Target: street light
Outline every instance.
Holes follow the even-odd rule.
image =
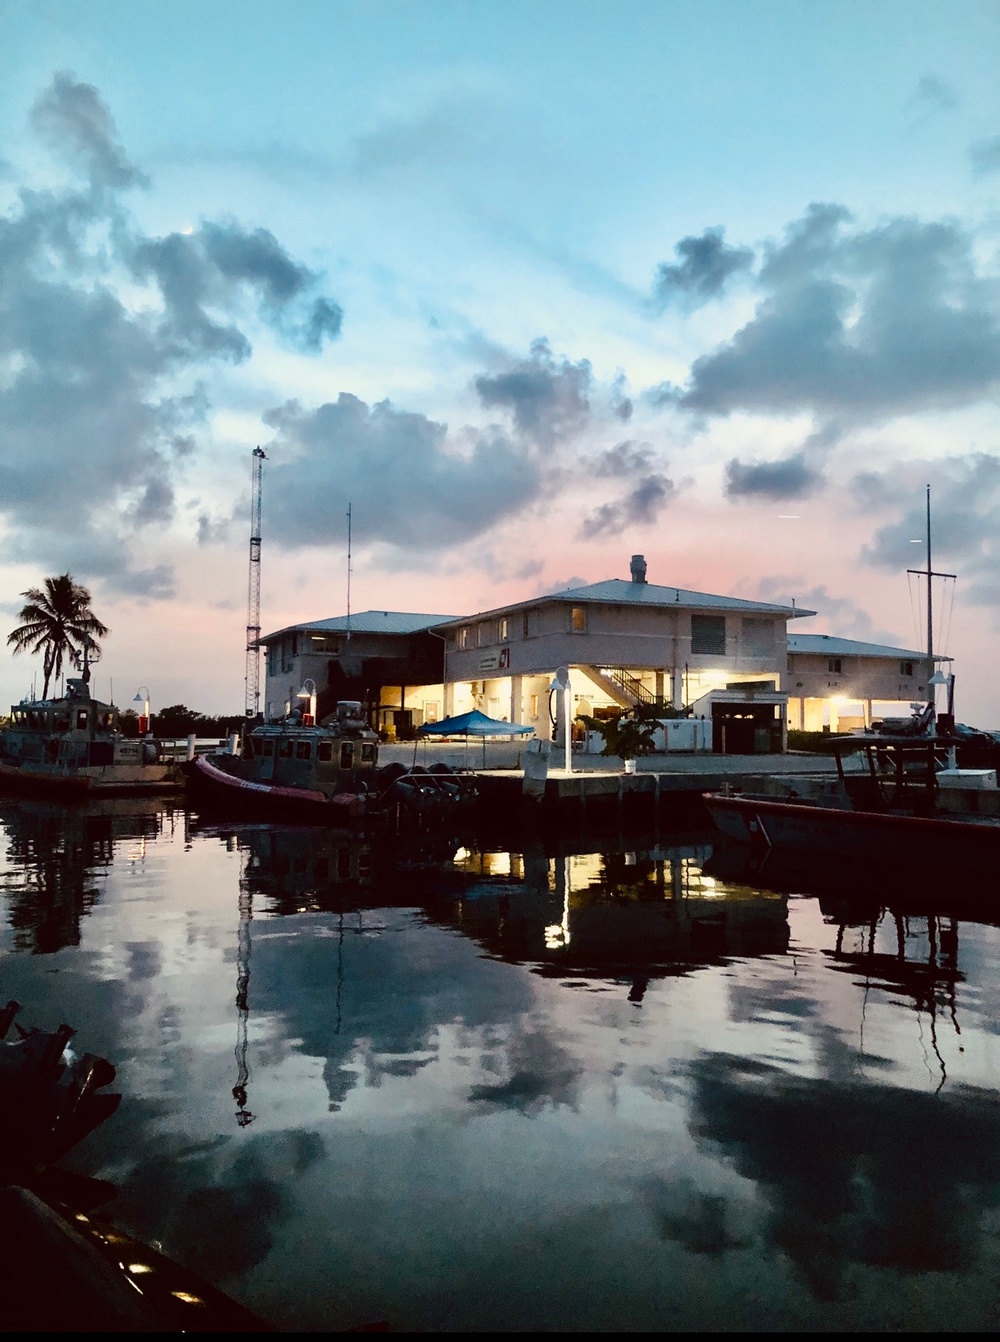
[[[138,716],[138,735],[143,736],[149,734],[150,722],[150,690],[143,684],[138,690],[133,699],[132,703],[142,705],[142,710]]]
[[[316,725],[317,692],[315,683],[312,678],[306,678],[303,682],[301,689],[296,693],[296,698],[308,700],[309,706],[308,715],[303,716],[303,725],[310,726]]]

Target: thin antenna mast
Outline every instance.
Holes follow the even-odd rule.
[[[261,535],[263,462],[267,459],[264,452],[258,445],[252,454],[251,525],[249,561],[248,597],[246,640],[245,711],[246,718],[259,717],[260,690],[259,673],[260,606],[261,594]]]
[[[347,511],[347,596],[346,637],[345,641],[349,641],[351,636],[351,584],[352,562],[352,505],[349,501]]]
[[[956,574],[936,572],[932,567],[932,547],[930,497],[930,483],[926,488],[926,568],[919,570],[907,570],[908,573],[925,577],[927,584],[926,629],[928,667],[928,685],[927,689],[928,707],[932,709],[935,705],[935,686],[932,682],[934,673],[933,626],[933,606],[932,581],[934,577],[956,579]]]

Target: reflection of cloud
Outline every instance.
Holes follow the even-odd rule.
[[[981,1240],[980,1216],[1000,1201],[1000,1117],[993,1094],[967,1087],[936,1096],[885,1086],[793,1077],[773,1067],[722,1054],[705,1056],[691,1066],[694,1085],[692,1132],[698,1140],[719,1146],[741,1175],[761,1185],[772,1206],[769,1229],[775,1244],[797,1264],[816,1295],[832,1299],[838,1295],[842,1273],[853,1262],[905,1272],[960,1271],[975,1259]]]
[[[576,1106],[578,1085],[585,1069],[569,1053],[547,1035],[537,1029],[514,1037],[506,1052],[509,1076],[505,1082],[475,1085],[469,1092],[469,1100],[487,1111],[502,1109],[513,1110],[527,1115],[536,1114],[547,1108],[561,1105]]]
[[[648,1207],[663,1238],[677,1243],[690,1253],[716,1256],[734,1248],[745,1248],[749,1242],[746,1232],[733,1225],[740,1212],[739,1204],[719,1194],[702,1191],[685,1178],[670,1181],[660,1178],[646,1180],[641,1189],[641,1197]]]

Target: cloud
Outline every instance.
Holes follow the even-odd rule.
[[[608,449],[595,459],[593,470],[595,476],[606,478],[622,477],[647,470],[653,457],[653,449],[649,443],[625,440]]]
[[[146,179],[128,160],[124,150],[117,140],[116,129],[111,115],[94,86],[76,81],[71,73],[64,71],[55,73],[52,83],[36,100],[31,113],[32,126],[41,138],[68,157],[78,162],[93,185],[118,190],[145,183]]]
[[[660,263],[654,284],[654,298],[663,307],[677,300],[699,304],[721,295],[731,276],[752,268],[755,253],[749,248],[730,247],[725,244],[723,227],[707,228],[700,236],[689,236],[679,240],[674,249],[680,260],[678,264]]]
[[[865,510],[895,512],[896,517],[879,528],[862,552],[863,563],[897,572],[925,563],[925,551],[911,542],[924,539],[926,526],[924,482],[932,480],[932,539],[935,568],[945,563],[959,567],[964,597],[975,604],[1000,605],[1000,458],[991,453],[977,452],[926,462],[910,463],[906,468],[856,474],[848,486],[857,504]]]
[[[774,575],[763,579],[753,587],[753,597],[759,600],[787,605],[793,603],[801,609],[813,610],[828,632],[843,637],[895,645],[900,644],[899,635],[876,626],[869,613],[853,599],[834,595],[822,584],[807,588],[801,575]],[[798,632],[800,627],[797,621],[790,632]]]
[[[926,74],[920,78],[910,101],[912,108],[927,114],[953,110],[958,107],[960,99],[954,89],[932,74]]]
[[[308,411],[292,401],[264,416],[279,436],[271,447],[267,481],[269,531],[282,546],[320,545],[341,540],[348,501],[352,503],[355,536],[358,540],[435,551],[476,536],[529,501],[537,491],[541,471],[528,452],[497,429],[449,435],[447,426],[384,401],[373,406],[346,392],[335,400]]]
[[[816,491],[822,483],[822,474],[808,464],[804,452],[800,451],[786,458],[771,462],[754,461],[748,463],[734,458],[727,463],[724,491],[729,498],[760,497],[774,500],[803,498]]]
[[[735,411],[766,414],[812,412],[822,419],[835,416],[847,426],[914,412],[973,404],[992,393],[1000,381],[1000,311],[995,280],[978,269],[970,236],[957,222],[925,222],[901,216],[870,230],[852,228],[850,214],[840,205],[814,205],[788,229],[783,242],[769,246],[757,280],[765,294],[752,319],[728,341],[695,361],[679,406],[710,415],[727,415]]]
[[[271,233],[230,222],[204,222],[190,235],[149,236],[124,205],[123,193],[146,180],[125,156],[110,113],[94,87],[59,73],[33,106],[32,126],[59,158],[84,174],[84,182],[22,192],[0,222],[0,507],[10,530],[7,556],[25,562],[68,567],[82,577],[101,576],[121,590],[163,597],[172,591],[172,575],[165,567],[137,568],[134,547],[144,530],[167,523],[173,515],[176,473],[195,451],[210,408],[201,377],[211,360],[244,361],[252,352],[244,318],[247,298],[255,302],[260,318],[298,349],[311,353],[339,331],[341,309],[320,291],[320,277],[294,260]],[[136,282],[147,287],[137,299]]]
[[[975,141],[968,149],[973,170],[977,175],[983,175],[994,172],[1000,171],[1000,135]]]
[[[542,447],[551,447],[577,435],[586,427],[590,417],[589,393],[592,385],[591,367],[587,359],[574,364],[566,359],[558,362],[553,355],[546,339],[538,339],[532,343],[529,358],[515,362],[499,373],[481,375],[474,380],[474,386],[483,405],[488,408],[498,407],[511,412],[516,429],[529,440]]]
[[[581,539],[618,535],[631,525],[648,525],[655,521],[677,491],[673,481],[664,475],[655,473],[644,476],[624,495],[616,501],[603,504],[586,518],[579,531]]]

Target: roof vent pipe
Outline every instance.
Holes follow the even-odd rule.
[[[631,563],[630,567],[631,575],[631,582],[639,584],[645,584],[647,580],[646,576],[647,572],[647,567],[644,555],[640,554],[636,554],[631,557]]]

